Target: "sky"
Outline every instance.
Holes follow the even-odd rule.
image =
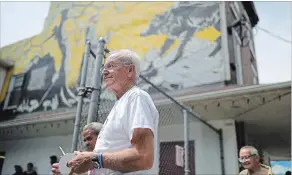
[[[1,2],[0,19],[0,47],[5,46],[38,34],[42,31],[44,22],[49,10],[50,2]],[[260,30],[255,33],[255,45],[260,83],[274,83],[286,81],[291,81],[291,44],[284,42],[271,36]],[[260,19],[258,26],[267,30],[286,39],[291,40],[292,26],[291,20],[292,12],[292,2],[279,2],[255,1],[255,7]]]

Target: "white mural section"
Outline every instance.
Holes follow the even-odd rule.
[[[150,49],[146,54],[142,63],[142,74],[151,81],[151,82],[165,90],[176,90],[218,82],[225,80],[224,58],[221,52],[221,42],[220,21],[219,2],[177,2],[170,9],[163,13],[155,16],[146,30],[140,36],[147,37],[152,35],[161,34],[167,35],[167,38],[162,47],[158,50]],[[143,83],[139,85],[146,90],[151,91],[151,85]],[[179,45],[174,49],[169,49],[176,43]]]

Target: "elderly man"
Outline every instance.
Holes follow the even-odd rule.
[[[260,158],[257,149],[251,146],[245,146],[240,149],[240,153],[239,161],[245,169],[246,170],[241,171],[239,175],[274,175],[270,167],[262,164],[260,162]]]
[[[99,135],[96,144],[94,152],[76,152],[75,157],[69,164],[75,173],[82,173],[93,167],[95,170],[93,174],[97,175],[102,174],[158,174],[157,135],[159,116],[158,112],[149,94],[138,87],[134,85],[139,77],[140,63],[140,59],[137,54],[129,50],[119,50],[110,54],[105,63],[103,73],[103,78],[106,88],[115,94],[117,101],[109,114]]]
[[[85,146],[86,151],[93,151],[95,147],[96,141],[102,127],[102,124],[97,122],[93,122],[84,126],[83,129],[82,135]],[[60,172],[58,170],[59,165],[58,163],[54,163],[52,166],[52,171],[54,175],[60,175]]]

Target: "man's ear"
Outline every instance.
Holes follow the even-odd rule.
[[[257,155],[255,156],[257,161],[260,161],[260,157],[261,156]]]

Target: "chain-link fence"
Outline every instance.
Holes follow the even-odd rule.
[[[143,76],[141,76],[138,85],[140,87],[148,87],[148,89],[142,88],[143,89],[150,93],[151,96],[154,101],[160,116],[158,136],[159,142],[159,167],[159,174],[171,175],[192,174],[196,174],[196,165],[201,166],[196,161],[204,158],[204,156],[208,157],[208,155],[215,151],[215,155],[220,155],[217,163],[222,172],[217,174],[224,174],[224,164],[222,138],[221,130],[218,130],[203,120],[196,114],[187,107],[178,102],[160,88],[156,86]],[[103,123],[114,105],[116,99],[114,95],[106,90],[102,84],[100,98],[100,102],[95,121]],[[78,140],[78,149],[82,150],[84,145],[83,144],[81,133],[82,133],[82,129],[87,123],[87,119],[89,107],[89,100],[82,105],[82,112],[80,124]],[[93,59],[91,56],[89,63],[90,65],[87,71],[87,77],[93,77],[92,73],[94,68]],[[210,162],[204,161],[207,165]],[[86,81],[89,82],[90,78]]]

